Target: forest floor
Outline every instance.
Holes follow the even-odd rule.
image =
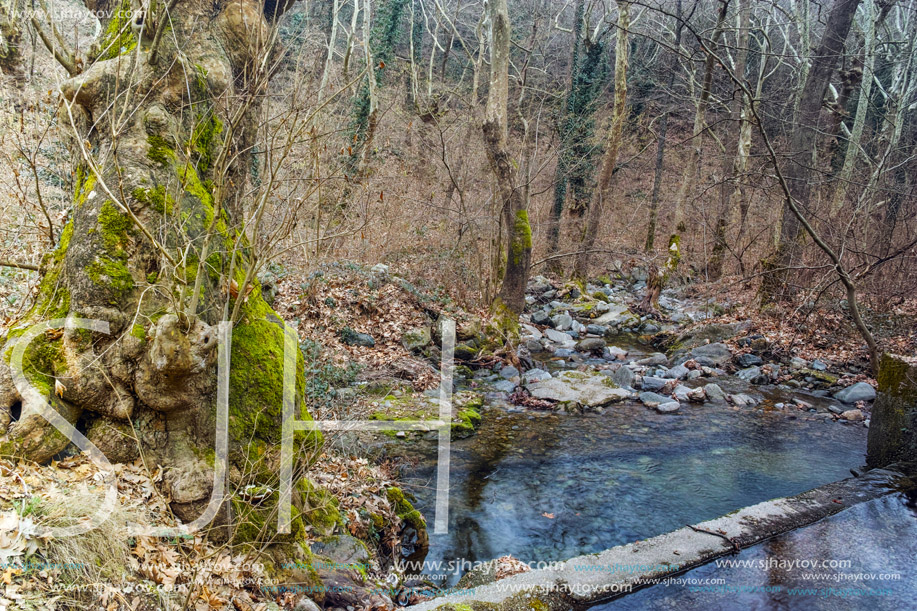
[[[874,387],[862,342],[851,329],[842,306],[798,307],[764,313],[749,304],[753,297],[740,289],[724,298],[719,287],[696,285],[664,292],[659,311],[650,316],[634,312],[646,280],[644,268],[620,269],[586,286],[533,278],[518,343],[508,349],[488,324],[485,313],[465,310],[449,298],[443,287],[413,284],[381,264],[371,268],[344,263],[327,266],[305,277],[277,268],[261,279],[278,312],[298,330],[307,368],[307,401],[314,419],[404,417],[405,406],[427,405],[440,380],[438,320],[449,317],[457,321],[456,377],[524,408],[563,410],[572,406],[538,390],[551,375],[539,368],[551,360],[564,359],[569,367],[603,371],[651,409],[661,407],[653,394],[677,405],[699,399],[681,382],[745,371],[751,384],[781,384],[814,392],[831,401],[858,382]],[[163,473],[146,471],[139,463],[114,466],[118,506],[105,526],[82,536],[58,539],[42,531],[43,527],[76,524],[93,511],[105,489],[104,476],[86,456],[76,455],[42,466],[9,459],[0,462],[0,610],[83,608],[89,600],[101,609],[232,609],[258,611],[281,608],[312,609],[302,595],[262,588],[270,580],[261,562],[261,550],[236,548],[197,537],[158,538],[129,534],[131,525],[175,526],[175,521],[155,485]],[[388,609],[399,599],[398,588],[377,594],[400,580],[390,574],[402,543],[397,504],[386,493],[398,474],[390,463],[377,464],[354,451],[327,448],[308,475],[336,498],[343,518],[343,537],[368,543],[371,553],[357,555],[367,568],[360,574],[349,573],[355,594],[325,600],[326,608]],[[917,345],[917,305],[908,302],[892,315],[870,319],[883,345],[896,352],[913,353]],[[837,409],[818,409],[816,416],[829,420],[868,421],[871,400],[854,398]],[[628,362],[604,341],[623,335],[645,343],[649,358]],[[472,434],[477,420],[461,404],[454,414],[454,434]],[[723,400],[735,409],[745,407],[746,394],[714,396],[712,379],[703,401]],[[376,514],[394,526],[378,531],[369,516]],[[320,533],[308,532],[309,543],[322,545]],[[785,407],[815,413],[810,404]],[[647,390],[659,378],[665,385]]]

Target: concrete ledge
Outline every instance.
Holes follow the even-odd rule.
[[[609,549],[597,554],[576,557],[566,561],[561,568],[541,569],[519,574],[474,589],[454,591],[444,596],[406,608],[411,611],[567,611],[620,597],[631,587],[636,590],[770,538],[811,524],[857,504],[895,492],[917,488],[913,481],[893,468],[871,470],[861,477],[842,480],[794,496],[759,503],[715,519],[648,539]]]

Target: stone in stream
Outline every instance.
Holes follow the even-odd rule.
[[[605,343],[603,339],[599,338],[587,338],[582,340],[576,345],[576,349],[582,352],[592,352],[601,353],[605,348]]]
[[[530,384],[526,386],[533,397],[551,400],[561,403],[573,403],[586,407],[597,407],[611,402],[624,400],[631,396],[630,392],[617,386],[608,376],[595,372],[565,371],[550,379]]]
[[[736,372],[736,377],[744,381],[751,382],[757,378],[762,377],[762,373],[760,367],[753,366],[755,367],[749,367]]]
[[[829,407],[828,405],[828,410],[832,413],[839,416],[844,413],[845,409],[836,405],[830,405]]]
[[[501,380],[494,384],[494,388],[498,391],[508,393],[512,393],[515,389],[517,385],[513,382],[508,380]]]
[[[616,346],[608,346],[608,352],[614,359],[619,360],[623,360],[627,356],[628,352]]]
[[[690,350],[690,355],[703,365],[721,367],[729,363],[732,359],[732,353],[726,345],[718,342],[699,346]]]
[[[714,401],[726,401],[726,396],[724,392],[719,385],[714,383],[710,383],[703,387],[706,395],[709,400]]]
[[[603,301],[596,304],[595,311],[601,311],[608,308],[604,313],[593,321],[594,324],[603,325],[612,325],[626,318],[628,311],[627,306],[622,304],[605,304]]]
[[[665,372],[663,375],[664,378],[673,379],[684,379],[688,375],[689,371],[684,365],[676,365]]]
[[[545,336],[550,340],[559,344],[564,345],[568,344],[573,341],[572,336],[567,333],[553,329],[545,329]]]
[[[607,327],[602,325],[592,324],[586,325],[586,332],[589,334],[596,335],[601,337],[604,336],[607,331]]]
[[[680,403],[676,401],[668,401],[670,402],[663,403],[659,405],[655,408],[658,413],[673,413],[678,411],[680,407]]]
[[[537,368],[535,369],[531,369],[523,373],[523,379],[526,384],[528,384],[548,379],[552,377],[550,373],[546,371]]]
[[[574,353],[573,350],[566,348],[558,348],[553,353],[555,357],[562,358],[572,357]]]
[[[525,341],[525,346],[529,351],[529,352],[534,354],[544,351],[544,347],[542,343],[535,339],[529,339]]]
[[[572,328],[574,322],[572,318],[569,314],[559,314],[552,317],[552,321],[555,329],[562,331],[568,330]]]
[[[550,325],[551,321],[550,317],[545,311],[539,310],[532,313],[531,319],[534,324],[543,325]]]
[[[738,366],[744,369],[763,364],[763,360],[758,356],[750,353],[745,353],[747,354],[742,354],[736,357],[735,361]]]
[[[613,381],[620,387],[633,387],[635,378],[635,374],[629,367],[622,365],[612,372],[610,374]]]
[[[834,398],[844,403],[852,404],[858,401],[873,401],[876,397],[876,391],[871,385],[865,382],[859,382],[850,386],[835,393]]]
[[[541,339],[544,335],[537,328],[531,325],[527,324],[522,324],[522,327],[525,332],[534,339]]]
[[[746,394],[739,393],[735,394],[728,395],[728,399],[737,407],[753,407],[757,405],[757,401],[750,396]]]
[[[654,391],[662,389],[666,385],[667,380],[658,377],[650,376],[643,376],[641,388],[646,391]]]
[[[793,357],[790,361],[790,367],[795,370],[804,369],[809,367],[809,363],[804,359],[797,357]]]
[[[861,410],[857,409],[853,409],[851,410],[847,410],[840,414],[840,418],[849,421],[853,422],[857,422],[865,420],[865,416]]]
[[[672,393],[677,400],[681,402],[690,402],[701,403],[707,398],[703,387],[693,388],[693,389],[683,385],[677,385]]]
[[[688,402],[688,394],[691,389],[686,386],[679,384],[673,389],[672,393],[675,399],[681,402]]]
[[[499,373],[501,377],[507,380],[510,380],[515,377],[519,376],[519,371],[515,366],[507,365],[500,369]]]
[[[645,358],[637,360],[636,365],[655,366],[662,365],[664,366],[668,364],[668,359],[664,353],[656,352]]]
[[[645,407],[654,408],[664,403],[668,403],[672,401],[671,397],[666,396],[651,392],[641,392],[638,397]]]
[[[816,359],[812,362],[811,367],[812,369],[818,371],[827,371],[827,365],[821,359]]]

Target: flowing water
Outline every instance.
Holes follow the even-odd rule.
[[[897,494],[864,503],[803,529],[785,534],[746,550],[729,560],[732,566],[717,566],[716,562],[695,569],[682,576],[685,581],[654,586],[592,609],[596,611],[623,611],[651,609],[703,609],[713,611],[740,609],[789,609],[824,610],[868,608],[873,611],[896,611],[914,608],[917,600],[917,568],[915,564],[917,541],[917,496]],[[813,569],[799,564],[809,560],[830,565]]]
[[[451,444],[449,534],[432,535],[426,572],[443,585],[452,585],[471,563],[510,554],[526,562],[556,561],[657,535],[775,497],[791,495],[850,475],[849,470],[864,463],[866,427],[799,418],[793,413],[768,409],[737,409],[723,405],[684,406],[678,414],[664,416],[633,402],[614,404],[602,414],[581,415],[509,411],[498,405],[489,406],[477,435]],[[415,494],[419,506],[432,525],[435,478],[435,444],[430,441],[393,442],[420,460],[403,474],[406,489]],[[769,401],[778,401],[781,392],[769,392]],[[398,446],[388,446],[389,456],[399,454]]]

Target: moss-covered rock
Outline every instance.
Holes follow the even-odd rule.
[[[414,532],[412,533],[416,539],[413,543],[415,548],[415,554],[425,555],[429,545],[429,538],[427,533],[425,520],[421,513],[415,509],[411,502],[407,499],[404,492],[399,487],[389,487],[386,491],[387,498],[393,504],[396,515],[406,527],[410,527]],[[410,542],[403,541],[403,547]],[[402,534],[404,537],[405,531],[403,527]]]
[[[871,467],[883,467],[895,462],[908,462],[917,466],[917,366],[908,362],[903,358],[884,353],[880,361],[878,380],[878,395],[872,411],[868,437],[867,464]]]

